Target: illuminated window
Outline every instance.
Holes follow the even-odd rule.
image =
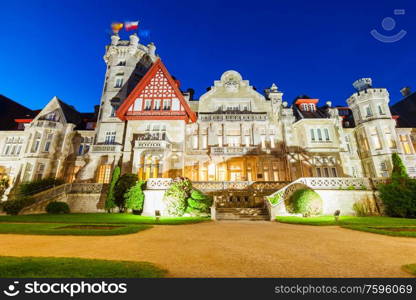
[[[372,127],[370,130],[370,133],[372,141],[376,150],[380,150],[382,148],[380,140],[376,127]]]
[[[407,135],[400,135],[400,140],[402,144],[405,154],[412,154],[412,152],[409,140]]]
[[[108,183],[110,182],[111,172],[111,165],[107,164],[105,165],[101,165],[99,168],[98,176],[97,181],[99,183]]]

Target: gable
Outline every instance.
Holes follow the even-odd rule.
[[[158,59],[148,71],[146,74],[129,95],[118,109],[116,115],[122,120],[183,120],[188,123],[196,121],[196,116],[187,103],[179,89],[177,84],[170,75],[160,59]]]

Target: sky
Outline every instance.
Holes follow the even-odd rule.
[[[150,35],[141,37],[140,43],[154,42],[158,53],[172,75],[181,80],[181,89],[193,88],[199,97],[227,70],[236,70],[260,92],[275,83],[284,94],[283,99],[291,104],[296,96],[303,94],[320,99],[321,105],[330,100],[335,105],[346,105],[346,100],[354,91],[352,84],[358,78],[373,77],[373,86],[388,88],[393,104],[401,98],[400,89],[405,86],[416,87],[415,64],[416,36],[415,29],[416,1],[408,0],[331,1],[261,0],[160,1],[138,0],[109,1],[105,0],[16,1],[0,0],[0,22],[2,30],[0,41],[0,93],[32,109],[42,108],[54,95],[73,105],[81,112],[92,111],[94,105],[99,104],[105,75],[105,64],[103,58],[105,47],[109,42],[110,24],[114,21],[140,20],[140,32],[148,31]],[[406,31],[406,35],[396,42],[386,43],[376,39],[370,33],[373,29],[390,41],[402,30]],[[121,38],[128,39],[128,33],[121,32]],[[395,14],[395,9],[402,9],[401,14]]]

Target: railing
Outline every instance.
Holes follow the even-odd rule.
[[[135,143],[135,148],[139,149],[154,148],[167,148],[169,144],[169,143],[163,140],[146,141],[142,141],[136,140]]]
[[[224,181],[196,181],[191,183],[194,187],[203,191],[208,192],[226,190],[275,190],[279,189],[283,186],[289,182],[281,181]]]
[[[121,145],[93,145],[92,148],[92,152],[117,152],[121,151]]]
[[[211,154],[214,155],[244,155],[251,152],[255,152],[257,149],[257,147],[236,147],[230,146],[232,147],[212,147],[211,150]]]
[[[91,183],[68,183],[57,186],[51,188],[35,194],[32,194],[30,197],[34,200],[33,204],[22,209],[20,213],[29,212],[31,211],[41,203],[44,203],[54,199],[59,196],[73,193],[92,194],[100,194],[106,190],[107,184]]]
[[[278,206],[282,205],[285,199],[293,192],[303,185],[312,189],[327,190],[375,190],[379,184],[388,182],[388,178],[363,178],[341,177],[303,177],[305,178],[300,178],[290,183],[267,197],[265,203],[272,221],[277,214]]]

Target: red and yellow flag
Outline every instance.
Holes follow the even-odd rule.
[[[112,30],[114,34],[117,34],[123,27],[123,23],[117,22],[113,22],[111,25]]]

